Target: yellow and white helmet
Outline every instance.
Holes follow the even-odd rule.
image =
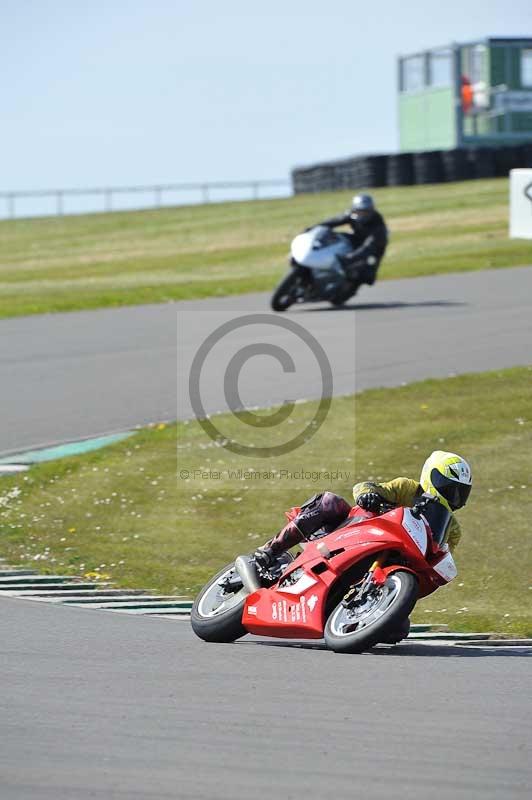
[[[472,483],[471,469],[467,461],[457,454],[441,451],[434,451],[425,462],[421,473],[420,484],[424,492],[435,496],[450,512],[464,506],[470,494]]]

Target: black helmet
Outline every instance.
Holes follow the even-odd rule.
[[[353,197],[351,212],[351,216],[358,222],[363,224],[372,218],[375,213],[375,208],[373,198],[367,194],[360,194]]]

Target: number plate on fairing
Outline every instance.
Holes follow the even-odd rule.
[[[437,564],[434,565],[433,569],[447,582],[449,582],[455,578],[457,574],[457,569],[453,558],[449,551]]]
[[[424,556],[426,553],[428,540],[426,528],[425,524],[422,519],[418,519],[411,513],[410,509],[405,509],[402,522],[402,525]]]

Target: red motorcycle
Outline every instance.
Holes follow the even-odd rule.
[[[313,537],[295,558],[289,553],[282,554],[273,566],[266,569],[258,566],[252,556],[240,556],[208,582],[195,600],[191,614],[192,629],[202,640],[213,642],[231,642],[249,633],[278,638],[324,639],[328,647],[337,652],[354,653],[369,649],[379,643],[393,644],[408,635],[408,618],[417,600],[430,594],[457,576],[456,566],[447,546],[443,543],[450,518],[449,512],[433,496],[425,495],[411,508],[403,507],[393,508],[383,503],[380,513],[374,514],[355,506],[345,521],[331,533]],[[293,508],[286,516],[292,520],[301,509]]]

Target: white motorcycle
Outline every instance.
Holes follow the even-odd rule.
[[[362,281],[354,281],[348,278],[338,257],[344,256],[352,250],[352,243],[346,234],[338,233],[328,227],[318,225],[296,236],[291,245],[290,272],[277,287],[272,297],[271,306],[274,311],[284,311],[294,303],[329,301],[334,306],[341,306],[351,297],[355,295]]]

